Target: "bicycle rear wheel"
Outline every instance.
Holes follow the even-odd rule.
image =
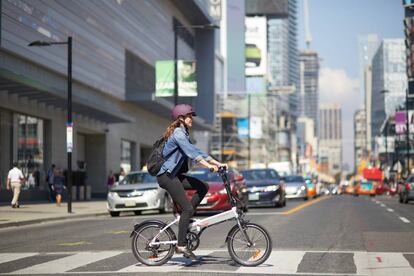
[[[242,226],[243,232],[241,230],[237,225],[230,230],[228,237],[227,245],[229,253],[232,259],[237,263],[244,266],[257,266],[261,264],[267,260],[271,253],[272,247],[272,242],[270,236],[264,228],[259,225],[251,223],[248,223]],[[243,233],[244,232],[249,238],[252,243],[250,246]]]
[[[157,266],[162,265],[169,261],[173,255],[175,246],[174,244],[162,244],[151,246],[149,244],[152,240],[160,231],[164,226],[164,225],[160,223],[153,223],[145,224],[134,230],[132,238],[132,250],[134,255],[138,261],[146,265],[151,266]],[[171,229],[167,229],[161,234],[160,234],[156,240],[156,242],[167,242],[175,240],[175,235]]]

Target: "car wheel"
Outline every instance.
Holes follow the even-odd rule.
[[[119,217],[120,213],[121,212],[110,211],[109,212],[112,218],[113,217]]]
[[[167,194],[164,198],[162,206],[161,210],[160,208],[160,213],[167,213],[172,212],[173,206],[172,207],[172,202]]]
[[[305,198],[304,196],[304,200],[307,201],[309,199],[307,195]]]
[[[134,211],[134,214],[137,215],[141,215],[141,211]]]

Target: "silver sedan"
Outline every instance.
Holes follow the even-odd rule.
[[[141,211],[148,210],[158,210],[162,213],[172,211],[172,202],[166,190],[160,188],[155,177],[151,176],[148,172],[142,171],[130,172],[119,184],[115,185],[109,190],[107,198],[107,209],[111,216],[119,216],[120,212],[129,211],[133,211],[137,215],[141,213]]]

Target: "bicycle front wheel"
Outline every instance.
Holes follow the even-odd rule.
[[[231,229],[228,235],[228,240],[227,245],[229,253],[232,259],[237,263],[244,266],[257,266],[261,264],[267,260],[271,253],[272,247],[272,242],[270,236],[264,228],[259,225],[251,223],[246,223],[248,224],[243,225],[242,230],[237,225]],[[245,239],[246,235],[251,240],[251,244]]]
[[[175,236],[171,229],[167,229],[157,237],[158,238],[154,241],[160,244],[150,246],[150,243],[153,239],[160,231],[164,225],[157,223],[149,223],[141,226],[134,230],[132,238],[132,249],[133,253],[137,260],[146,265],[151,266],[157,266],[165,264],[166,262],[170,260],[174,253],[174,245],[170,243],[163,244],[163,242],[170,242],[175,240]]]

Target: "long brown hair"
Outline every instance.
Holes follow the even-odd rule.
[[[181,116],[178,118],[169,125],[163,135],[164,139],[167,140],[173,133],[175,129],[176,128],[180,126],[183,122],[181,118],[180,118]]]

